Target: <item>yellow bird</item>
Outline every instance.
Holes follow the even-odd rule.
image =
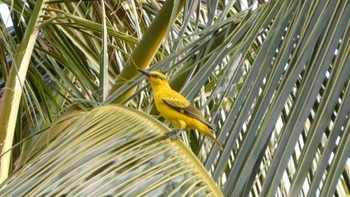
[[[195,129],[200,132],[212,138],[222,152],[223,149],[221,145],[214,137],[211,131],[215,129],[208,123],[199,110],[194,107],[186,98],[179,93],[173,90],[170,86],[167,80],[166,76],[159,72],[155,71],[150,72],[143,70],[139,70],[142,74],[146,76],[151,85],[155,102],[157,109],[162,116],[172,124],[175,128],[180,130],[185,129]]]

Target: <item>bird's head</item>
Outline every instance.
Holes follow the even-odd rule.
[[[157,71],[151,71],[141,70],[139,69],[140,72],[147,77],[152,87],[159,86],[168,86],[168,82],[166,76],[163,74]]]

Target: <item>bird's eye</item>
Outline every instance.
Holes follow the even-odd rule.
[[[158,75],[154,75],[151,77],[155,78],[159,78],[159,76]]]

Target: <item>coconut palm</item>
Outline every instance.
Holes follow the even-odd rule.
[[[350,4],[346,1],[229,1],[73,1],[47,0],[22,2],[2,0],[11,10],[12,28],[5,28],[5,21],[1,21],[1,96],[0,135],[2,155],[1,160],[1,196],[46,195],[103,196],[107,195],[138,196],[338,196],[349,195],[350,116],[350,45],[349,34]],[[137,68],[163,71],[168,76],[172,87],[187,97],[216,128],[215,136],[225,146],[222,152],[209,140],[195,131],[183,132],[183,140],[170,140],[163,134],[171,129],[155,109],[149,85],[138,72]]]

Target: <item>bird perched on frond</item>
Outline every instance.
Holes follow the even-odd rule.
[[[199,110],[194,107],[185,97],[171,88],[167,80],[166,76],[159,72],[155,71],[151,71],[139,70],[142,74],[146,76],[151,85],[156,106],[157,109],[162,116],[172,124],[175,128],[180,130],[185,129],[195,129],[200,132],[210,137],[217,145],[222,152],[223,149],[221,145],[214,137],[211,131],[215,129],[208,123]]]

